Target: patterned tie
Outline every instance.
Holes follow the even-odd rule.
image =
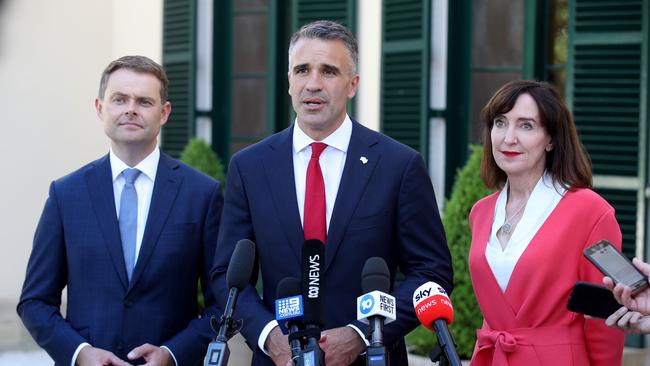
[[[326,239],[326,203],[324,182],[322,173],[319,162],[320,155],[327,146],[326,144],[316,142],[311,144],[312,152],[306,175],[306,186],[304,212],[304,221],[303,226],[305,239],[317,239],[325,243]]]
[[[125,183],[121,194],[119,216],[119,225],[121,236],[122,246],[127,273],[130,282],[135,263],[137,223],[138,199],[134,183],[141,172],[136,169],[128,168],[121,173],[125,179]]]

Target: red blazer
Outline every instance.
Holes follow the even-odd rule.
[[[622,236],[613,209],[604,199],[589,189],[581,189],[574,192],[567,192],[533,238],[517,262],[505,292],[501,290],[485,257],[486,247],[491,229],[498,192],[482,199],[475,204],[470,214],[472,240],[469,257],[469,264],[474,290],[484,318],[483,327],[477,331],[478,338],[471,365],[484,365],[620,365],[622,360],[624,333],[608,327],[600,319],[586,319],[581,314],[570,312],[565,308],[574,283],[579,280],[601,284],[603,274],[582,255],[584,249],[602,239],[607,239],[620,249]]]

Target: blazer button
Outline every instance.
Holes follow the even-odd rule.
[[[122,341],[119,341],[117,344],[116,349],[120,351],[123,350],[124,346],[123,348],[123,345]]]
[[[127,299],[125,299],[124,302],[123,301],[125,307],[130,307],[134,304],[133,303],[131,300]]]

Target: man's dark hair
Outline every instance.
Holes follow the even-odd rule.
[[[352,61],[352,66],[351,68],[352,74],[356,74],[358,62],[358,43],[354,36],[348,28],[336,22],[327,20],[318,20],[304,25],[292,35],[289,45],[289,64],[291,59],[293,49],[296,43],[302,38],[311,39],[317,39],[330,41],[337,40],[341,41],[344,44],[348,51]]]
[[[103,100],[109,78],[112,73],[120,69],[127,69],[139,73],[143,73],[150,74],[156,77],[161,83],[160,90],[161,103],[166,103],[168,96],[168,92],[169,82],[165,71],[162,66],[145,56],[139,56],[124,56],[111,62],[105,69],[102,74],[99,88],[98,99]]]

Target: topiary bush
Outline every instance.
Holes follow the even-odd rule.
[[[470,145],[471,154],[465,166],[458,171],[449,200],[445,204],[442,215],[442,219],[452,258],[454,273],[454,287],[451,298],[454,309],[454,322],[450,325],[450,330],[454,337],[457,344],[457,352],[461,358],[467,359],[471,357],[476,340],[476,330],[482,326],[482,316],[475,297],[471,282],[468,265],[468,257],[471,240],[471,235],[468,216],[472,206],[481,198],[493,192],[484,185],[480,175],[480,166],[482,155],[482,146]],[[407,336],[407,342],[416,354],[427,355],[436,346],[436,340],[425,327],[420,326]]]
[[[476,300],[471,282],[468,264],[468,258],[471,241],[471,234],[469,226],[469,213],[473,205],[480,199],[492,193],[485,185],[480,176],[480,165],[483,154],[482,146],[470,145],[471,153],[467,163],[458,173],[450,197],[443,210],[443,223],[452,257],[454,272],[454,289],[451,297],[454,308],[454,321],[450,327],[457,343],[457,351],[462,358],[470,358],[472,354],[476,340],[476,330],[482,326],[482,315]]]
[[[223,188],[225,181],[225,171],[224,166],[220,159],[207,143],[200,139],[195,138],[188,143],[180,156],[180,160],[186,164],[212,177],[220,182]]]

